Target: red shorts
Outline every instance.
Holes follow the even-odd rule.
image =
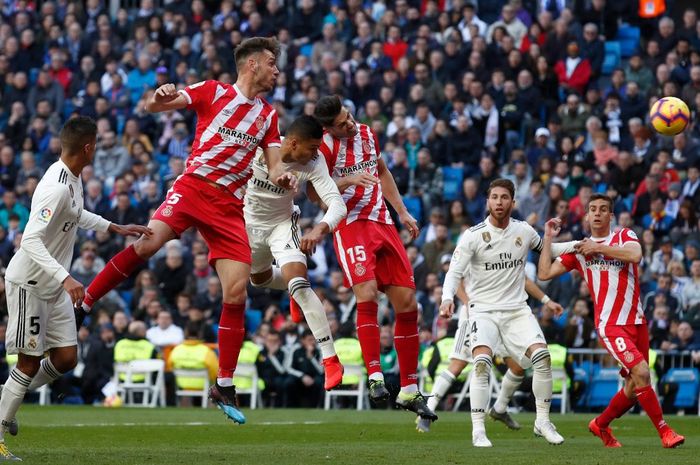
[[[251,264],[251,253],[244,221],[242,202],[225,189],[216,187],[193,175],[186,175],[179,178],[168,192],[165,200],[153,215],[152,219],[161,221],[167,224],[178,236],[191,227],[196,227],[206,242],[209,249],[209,262],[213,267],[217,259],[228,259],[247,264]]]
[[[409,261],[404,247],[394,225],[378,223],[370,220],[357,220],[337,230],[334,235],[334,243],[335,251],[344,273],[344,286],[349,287],[372,280],[376,280],[379,290],[383,291],[388,286],[397,286],[415,289],[415,285],[412,266]]]
[[[600,338],[607,350],[616,360],[621,366],[620,374],[624,377],[628,376],[632,368],[642,361],[649,362],[649,335],[646,323],[637,325],[631,325],[609,326],[599,329]]]

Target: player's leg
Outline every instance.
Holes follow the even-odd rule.
[[[241,347],[245,337],[245,310],[246,288],[250,273],[250,264],[228,259],[218,259],[215,263],[215,268],[221,281],[223,294],[223,302],[218,331],[219,359],[219,368],[215,385],[211,388],[209,393],[210,397],[224,412],[233,421],[239,423],[245,423],[245,418],[238,408],[235,387],[233,383],[233,376],[237,363]]]
[[[94,304],[106,294],[126,280],[134,271],[140,267],[167,242],[177,237],[175,231],[167,224],[161,220],[153,219],[147,225],[154,233],[149,237],[141,236],[132,244],[111,258],[104,268],[100,271],[87,288],[82,308],[88,313]]]
[[[635,358],[642,357],[635,365],[629,368],[629,383],[640,406],[644,409],[659,435],[665,448],[674,448],[684,443],[685,438],[671,429],[664,419],[662,409],[657,396],[651,385],[651,375],[648,363],[649,343],[648,331],[645,325],[627,326],[627,330],[631,332],[627,351],[635,355]]]
[[[427,407],[434,412],[440,402],[444,397],[456,379],[468,365],[467,361],[455,358],[451,358],[447,368],[442,371],[435,380],[433,386],[431,393],[427,401]],[[419,432],[426,433],[430,431],[432,420],[425,418],[417,417],[416,422],[416,428]]]
[[[486,345],[478,345],[473,348],[472,354],[474,366],[469,388],[470,392],[471,415],[472,425],[472,442],[475,447],[492,447],[492,444],[486,435],[485,424],[485,418],[490,398],[490,392],[489,385],[492,367],[492,351],[490,347]],[[481,324],[479,331],[484,332],[488,325],[486,324]],[[478,323],[472,320],[472,324],[484,323],[487,320],[482,320]],[[496,327],[488,329],[497,331]]]
[[[549,415],[551,404],[552,388],[552,380],[551,357],[544,336],[534,315],[529,307],[526,306],[519,310],[507,313],[503,312],[504,316],[501,323],[502,330],[501,334],[504,345],[510,355],[525,363],[529,359],[533,369],[533,393],[535,397],[536,411],[536,419],[534,427],[534,435],[543,437],[551,444],[558,445],[563,443],[564,439],[556,430],[556,428],[550,420]]]
[[[515,392],[520,386],[524,378],[525,372],[523,368],[511,357],[505,357],[505,361],[508,367],[501,383],[501,387],[496,401],[493,406],[489,411],[489,416],[495,420],[503,422],[509,428],[518,431],[521,427],[519,423],[513,419],[507,411],[507,408]]]
[[[420,349],[418,331],[417,305],[414,288],[390,285],[385,287],[385,292],[394,308],[395,316],[395,330],[394,343],[399,363],[401,389],[396,399],[396,404],[402,408],[416,413],[422,418],[434,421],[438,418],[432,409],[428,408],[425,397],[418,390],[418,361]]]
[[[329,391],[339,385],[342,381],[343,367],[336,354],[330,328],[322,302],[312,289],[307,277],[307,268],[305,262],[293,261],[284,262],[283,259],[281,269],[284,279],[288,284],[290,296],[300,305],[309,327],[320,347],[322,353],[325,376],[324,388]]]
[[[469,320],[466,308],[461,306],[459,312],[459,317],[458,328],[455,336],[453,350],[449,357],[449,362],[448,366],[435,380],[430,398],[428,400],[428,407],[434,411],[439,403],[443,398],[457,378],[467,366],[471,359],[470,332]]]

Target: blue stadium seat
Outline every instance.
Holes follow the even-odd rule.
[[[621,50],[620,43],[616,41],[605,41],[605,54],[604,61],[602,67],[602,74],[607,75],[612,74],[612,71],[620,66],[621,62]]]
[[[245,323],[246,331],[250,334],[254,334],[262,322],[263,315],[261,310],[253,309],[248,309],[245,313]]]
[[[420,198],[421,197],[405,195],[403,198],[403,201],[406,207],[410,214],[422,224],[423,222],[423,211],[422,202]]]
[[[628,58],[637,51],[640,45],[640,28],[626,24],[624,24],[619,27],[616,39],[620,44],[621,56],[624,58]]]
[[[694,407],[698,399],[698,394],[700,387],[700,372],[695,368],[675,368],[669,370],[666,374],[663,379],[666,382],[678,384],[678,391],[675,398],[674,405],[677,408],[682,409]]]
[[[444,200],[449,201],[455,200],[460,197],[462,190],[462,184],[464,176],[464,172],[462,168],[443,167],[443,196]]]
[[[612,398],[619,390],[619,370],[614,368],[603,368],[594,376],[589,391],[587,404],[589,408],[602,407],[606,407]]]

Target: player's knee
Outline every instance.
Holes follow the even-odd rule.
[[[632,381],[636,387],[634,388],[639,388],[647,386],[651,384],[651,375],[649,367],[646,363],[640,363],[631,369],[631,375]]]
[[[488,377],[490,373],[492,366],[492,360],[491,356],[484,354],[480,354],[475,357],[473,362],[474,366],[474,374],[479,377]]]
[[[255,274],[251,274],[250,280],[251,284],[255,287],[264,287],[272,281],[273,277],[271,269],[267,272],[259,273]]]
[[[379,297],[379,293],[376,287],[362,287],[356,295],[358,302],[375,302]]]
[[[65,373],[74,369],[77,365],[77,353],[72,355],[66,355],[57,360],[52,360],[52,363],[57,371],[61,373]]]
[[[523,377],[525,374],[525,370],[521,367],[518,365],[514,363],[508,365],[508,367],[512,374],[518,377]]]
[[[229,283],[222,283],[223,299],[224,303],[229,303],[236,304],[245,302],[246,297],[246,293],[247,279],[236,279]]]
[[[548,349],[544,348],[539,348],[534,350],[531,356],[531,360],[533,367],[535,371],[551,371],[551,357]]]
[[[29,377],[34,377],[37,373],[40,367],[41,357],[34,357],[22,356],[21,354],[18,360],[17,367],[20,371]]]
[[[146,236],[142,236],[134,242],[134,250],[139,257],[143,259],[148,259],[154,255],[162,246],[163,242],[159,240],[155,237],[147,238]]]
[[[295,277],[290,280],[288,284],[288,289],[289,293],[297,302],[303,306],[307,303],[310,298],[310,293],[313,293],[310,282],[306,278],[300,277]]]

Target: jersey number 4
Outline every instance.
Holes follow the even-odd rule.
[[[352,264],[358,262],[362,262],[366,260],[366,254],[363,246],[359,245],[346,249],[346,254],[349,258]]]

